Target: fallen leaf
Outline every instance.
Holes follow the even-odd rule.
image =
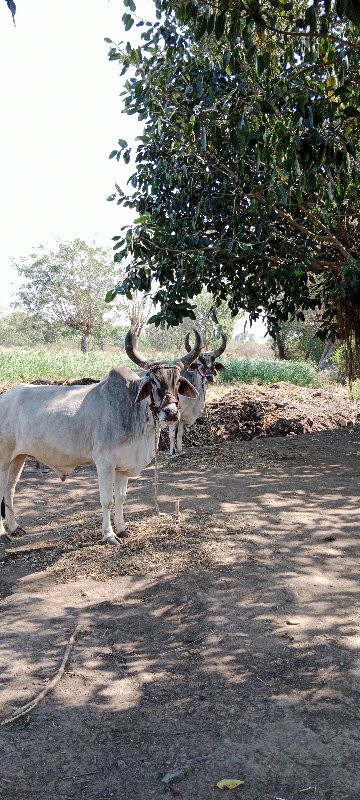
[[[286,624],[289,625],[299,625],[300,623],[299,621],[293,620],[286,620]]]
[[[232,779],[227,778],[229,779],[223,779],[216,784],[217,787],[221,789],[235,789],[246,782],[242,780]]]

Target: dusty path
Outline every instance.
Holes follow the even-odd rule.
[[[5,718],[14,708],[34,697],[58,669],[68,638],[77,624],[82,625],[67,672],[53,692],[28,716],[1,729],[0,796],[7,800],[141,800],[165,797],[206,800],[223,796],[214,784],[226,776],[246,781],[229,795],[250,800],[360,800],[359,625],[359,512],[360,434],[359,428],[287,438],[234,443],[193,451],[183,459],[162,461],[160,495],[161,509],[168,514],[173,512],[174,498],[181,497],[182,519],[177,528],[171,517],[153,518],[152,468],[130,486],[126,513],[134,537],[116,552],[98,545],[100,517],[94,469],[81,470],[63,486],[50,472],[39,476],[30,461],[19,486],[17,506],[30,535],[9,545],[1,574],[0,717]]]

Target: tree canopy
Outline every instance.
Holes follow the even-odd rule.
[[[115,236],[115,261],[126,263],[126,276],[109,295],[109,299],[119,293],[130,297],[135,290],[152,291],[160,310],[151,318],[157,324],[177,324],[187,317],[194,318],[196,296],[205,288],[213,297],[215,307],[225,300],[234,314],[244,309],[254,321],[264,312],[272,333],[290,314],[302,319],[305,310],[322,307],[322,337],[340,336],[351,344],[360,340],[359,138],[360,88],[358,77],[360,50],[360,9],[356,0],[294,0],[217,0],[185,2],[173,0],[154,0],[156,22],[138,19],[135,0],[123,0],[126,9],[122,20],[126,31],[138,29],[142,39],[117,45],[110,42],[109,59],[121,64],[121,74],[129,73],[122,96],[126,114],[137,114],[144,127],[134,153],[122,138],[109,156],[136,162],[126,195],[119,186],[110,198],[136,212],[136,220]]]

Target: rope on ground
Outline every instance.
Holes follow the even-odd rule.
[[[77,626],[72,634],[66,647],[64,655],[60,666],[55,676],[33,700],[24,705],[9,717],[3,720],[0,724],[1,727],[12,722],[31,711],[43,700],[45,696],[49,694],[59,681],[64,673],[70,658],[71,653],[75,643],[76,638],[81,628]]]

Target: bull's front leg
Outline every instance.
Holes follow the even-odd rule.
[[[170,455],[173,455],[175,452],[175,439],[177,431],[178,425],[178,423],[175,423],[168,426],[170,445]]]
[[[180,455],[181,454],[183,449],[183,439],[184,423],[180,420],[178,424],[177,433],[177,439],[176,441],[177,451]]]
[[[16,485],[20,477],[26,458],[24,455],[19,455],[11,462],[9,466],[6,485],[4,493],[5,516],[8,529],[10,533],[19,535],[27,533],[19,525],[16,519],[14,511],[14,497]]]
[[[107,544],[120,544],[119,540],[116,536],[112,527],[111,522],[110,515],[113,502],[113,496],[115,476],[115,469],[114,464],[105,464],[102,462],[96,462],[96,466],[97,470],[101,505],[103,514],[102,531],[102,541]]]
[[[4,500],[4,497],[7,480],[8,469],[8,465],[0,466],[0,499],[1,503],[0,524],[0,542],[5,542],[7,537],[4,525],[4,519],[6,515],[6,508]]]
[[[115,489],[115,509],[114,520],[116,533],[122,538],[127,538],[129,535],[124,519],[123,512],[123,507],[126,497],[128,481],[128,477],[119,470],[115,469],[115,481],[114,485]]]

